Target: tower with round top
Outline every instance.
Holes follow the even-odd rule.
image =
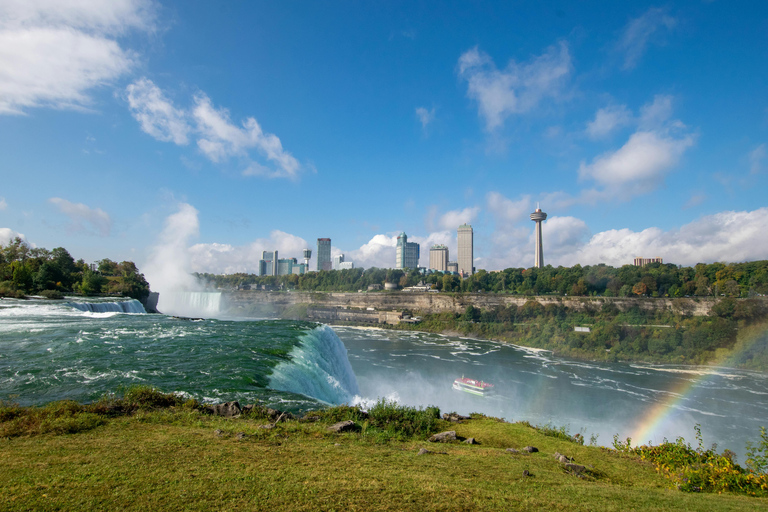
[[[542,234],[542,221],[546,220],[547,214],[540,209],[537,204],[536,210],[530,214],[530,219],[536,223],[535,232],[535,260],[534,265],[536,268],[540,268],[544,266],[543,259]]]

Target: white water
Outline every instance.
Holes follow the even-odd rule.
[[[96,313],[121,313],[146,314],[144,307],[139,301],[132,299],[127,301],[105,302],[69,302],[68,305],[80,311]]]
[[[289,355],[291,360],[277,364],[270,377],[269,387],[277,390],[303,394],[331,404],[351,403],[359,391],[357,381],[348,359],[347,350],[334,331],[328,325],[323,325],[302,336],[302,343],[294,348]]]
[[[157,306],[157,310],[163,314],[175,316],[201,318],[215,318],[221,315],[221,292],[164,292],[159,294],[159,298]]]

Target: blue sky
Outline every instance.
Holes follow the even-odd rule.
[[[3,0],[0,13],[0,243],[18,234],[37,247],[67,247],[75,258],[133,260],[142,266],[164,256],[184,270],[219,272],[254,271],[262,249],[297,257],[319,237],[331,237],[334,249],[361,266],[394,266],[396,236],[401,231],[422,244],[422,265],[427,263],[430,244],[447,243],[455,260],[457,226],[466,221],[474,226],[476,267],[490,270],[533,265],[533,225],[528,216],[538,203],[550,215],[544,226],[544,263],[622,265],[641,255],[680,264],[768,259],[768,93],[768,3],[754,2],[270,2]]]

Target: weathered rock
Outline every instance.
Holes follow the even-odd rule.
[[[432,453],[432,452],[424,448],[421,448],[417,454],[418,455],[424,455]]]
[[[466,416],[460,415],[456,413],[444,413],[442,416],[444,420],[454,422],[460,422],[464,420],[467,420],[472,419],[468,416]]]
[[[523,471],[523,476],[525,477],[532,476],[529,471],[529,469],[528,471],[527,469]]]
[[[261,429],[270,430],[274,428],[275,428],[275,424],[269,423],[271,424],[259,425],[257,428]]]
[[[214,415],[221,416],[229,418],[237,416],[241,414],[242,410],[238,402],[235,401],[218,404],[207,406],[208,411]]]
[[[456,433],[455,431],[446,431],[434,435],[429,438],[429,442],[439,442],[444,443],[457,440]]]
[[[560,452],[555,452],[554,457],[555,459],[564,464],[570,463],[573,459],[559,453]]]
[[[306,422],[315,422],[320,421],[321,417],[317,415],[306,415],[300,419],[303,421]]]
[[[507,448],[506,451],[512,454],[519,454],[520,452],[520,451],[513,448]]]
[[[225,431],[221,429],[217,429],[214,431],[214,435],[215,435],[218,437],[222,437],[225,433]]]
[[[470,437],[463,441],[463,443],[472,445],[479,444],[475,439],[475,438]]]
[[[575,473],[576,474],[580,474],[585,471],[586,467],[581,465],[570,463],[565,463],[565,468]]]
[[[534,453],[539,451],[538,448],[531,446],[526,446],[521,450],[530,453]]]
[[[245,439],[249,436],[246,433],[242,432],[238,432],[236,435],[236,439],[241,440]]]
[[[339,422],[335,424],[328,427],[328,430],[337,433],[347,432],[355,430],[355,425],[354,421],[350,420]]]

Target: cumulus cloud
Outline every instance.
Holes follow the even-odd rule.
[[[492,214],[497,224],[507,225],[519,222],[528,218],[528,214],[530,213],[531,205],[530,195],[523,195],[516,201],[511,200],[497,192],[489,192],[486,197],[487,205],[488,209]]]
[[[262,257],[262,252],[277,250],[279,258],[297,258],[298,262],[303,262],[302,258],[303,250],[309,246],[303,238],[277,230],[273,230],[268,238],[259,238],[247,245],[239,246],[218,243],[196,244],[189,248],[190,266],[193,271],[221,274],[228,274],[241,272],[258,273],[258,262]]]
[[[4,197],[0,197],[0,211],[6,210],[8,206],[8,205]]]
[[[73,203],[67,200],[56,197],[48,199],[50,203],[57,207],[59,211],[69,218],[69,223],[68,228],[70,232],[96,233],[102,236],[108,236],[110,232],[112,223],[110,216],[100,208],[91,208],[82,203]]]
[[[153,4],[148,0],[75,1],[43,0],[6,0],[0,4],[0,114],[23,114],[27,108],[48,106],[55,108],[85,108],[92,102],[88,92],[95,87],[111,83],[134,67],[136,58],[133,52],[121,46],[117,38],[130,30],[151,28],[153,21]]]
[[[145,78],[141,78],[126,87],[126,95],[132,115],[139,123],[143,131],[158,140],[183,145],[188,144],[188,134],[190,128],[185,119],[185,114],[182,110],[176,109],[163,93],[152,81]]]
[[[446,230],[456,230],[461,224],[471,224],[480,212],[480,207],[468,207],[461,210],[453,210],[446,212],[439,217],[438,222],[439,227]]]
[[[559,96],[561,88],[572,70],[571,57],[566,43],[562,42],[547,49],[545,53],[525,63],[517,63],[512,59],[504,70],[497,69],[492,59],[476,47],[469,50],[460,56],[458,63],[458,75],[468,83],[467,95],[478,103],[479,115],[484,118],[488,132],[499,128],[510,115],[526,113],[537,107],[543,99],[548,97],[555,98]]]
[[[295,157],[284,149],[280,140],[276,135],[264,132],[255,118],[249,116],[239,127],[231,122],[229,112],[225,109],[215,107],[209,97],[202,92],[195,95],[192,107],[188,110],[175,107],[167,98],[163,91],[147,78],[141,78],[126,87],[126,97],[133,116],[140,124],[142,130],[158,140],[183,145],[188,143],[190,134],[195,137],[198,148],[211,162],[218,163],[237,157],[243,166],[242,174],[248,176],[254,175],[297,179],[301,166]],[[255,160],[252,149],[274,166],[270,167]]]
[[[15,231],[9,228],[0,228],[0,246],[6,245],[11,241],[18,237],[25,241],[27,240],[24,234]]]
[[[355,262],[356,266],[368,268],[372,267],[385,268],[392,268],[395,264],[396,253],[395,249],[397,242],[398,233],[393,235],[377,234],[358,249],[350,252],[351,259]]]
[[[605,137],[615,130],[631,123],[633,118],[631,113],[625,105],[614,105],[599,109],[596,113],[595,119],[587,123],[586,133],[589,137],[595,139]]]
[[[764,143],[758,146],[753,150],[749,153],[750,171],[751,174],[757,174],[761,172],[762,168],[766,155],[766,144]]]
[[[632,20],[625,26],[621,39],[617,45],[617,50],[624,55],[624,69],[631,69],[635,67],[650,43],[662,43],[664,33],[674,28],[678,21],[668,14],[665,8],[651,8],[640,16]]]
[[[688,132],[684,124],[677,120],[670,120],[672,112],[672,97],[664,95],[657,95],[654,100],[641,108],[637,129],[623,146],[617,150],[606,152],[594,158],[591,163],[582,162],[579,169],[580,179],[592,179],[604,189],[583,192],[582,198],[571,198],[575,202],[585,202],[611,196],[622,197],[645,193],[656,188],[666,174],[676,166],[684,152],[695,143],[695,136]]]
[[[427,126],[434,120],[435,116],[435,110],[434,106],[431,110],[428,110],[424,107],[418,107],[415,112],[422,126],[422,129],[426,130]]]

